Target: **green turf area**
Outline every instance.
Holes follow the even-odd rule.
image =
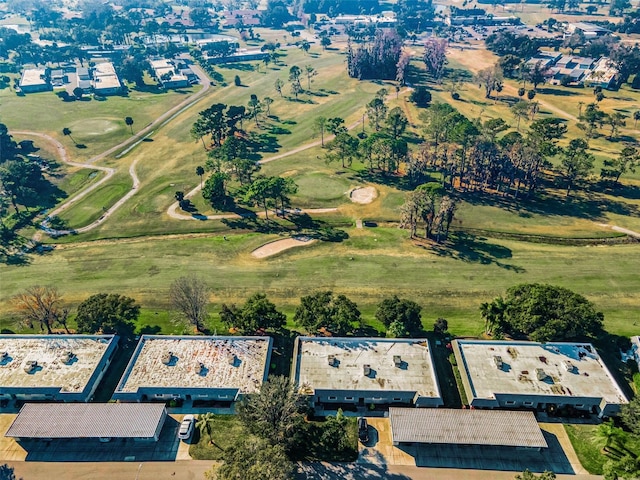
[[[603,453],[602,449],[605,442],[596,435],[598,429],[598,425],[569,424],[565,424],[565,428],[574,449],[583,467],[590,473],[596,475],[601,475],[603,472],[603,466],[610,458]],[[640,450],[640,437],[629,434],[624,446],[628,450],[637,454]]]
[[[211,437],[207,431],[195,431],[189,451],[192,458],[200,460],[211,460],[218,461],[223,459],[224,450],[248,435],[236,415],[214,415],[210,425]],[[358,446],[358,439],[356,418],[350,417],[345,419],[346,423],[346,431],[348,450],[338,453],[332,445],[325,445],[321,440],[326,423],[322,421],[308,421],[304,424],[305,434],[316,441],[305,448],[304,455],[304,460],[337,461],[353,461],[357,458]]]
[[[88,96],[82,101],[63,102],[54,92],[45,92],[18,96],[8,89],[0,90],[0,101],[3,105],[1,121],[7,125],[9,129],[33,131],[47,133],[57,138],[66,146],[72,159],[83,161],[130,137],[131,133],[129,127],[125,125],[124,118],[130,115],[134,120],[134,133],[202,87],[197,86],[181,91],[170,91],[146,92],[133,89],[125,96],[110,96],[102,101],[92,99]],[[70,128],[72,139],[62,134],[62,127]],[[85,146],[81,148],[74,147],[74,142]],[[42,143],[36,138],[36,144]]]
[[[202,460],[222,460],[223,456],[224,450],[248,435],[239,421],[237,416],[233,415],[214,415],[210,423],[211,427],[211,436],[209,436],[206,430],[195,429],[194,435],[192,439],[192,443],[189,448],[189,454],[193,459]]]
[[[66,244],[46,255],[32,257],[30,264],[19,267],[0,265],[0,275],[3,279],[0,313],[12,311],[10,297],[33,284],[58,284],[67,303],[76,305],[90,295],[99,292],[118,292],[134,297],[150,312],[168,310],[168,286],[179,276],[192,272],[204,278],[213,289],[214,312],[222,302],[241,302],[255,291],[264,291],[291,317],[300,296],[321,289],[330,289],[347,295],[359,304],[367,322],[372,322],[376,304],[393,293],[413,299],[422,305],[425,326],[429,330],[437,317],[448,318],[451,332],[460,335],[477,335],[483,329],[478,307],[519,282],[544,282],[561,285],[587,296],[605,313],[605,325],[610,332],[628,336],[638,332],[632,323],[639,301],[640,285],[636,265],[640,264],[640,252],[636,245],[586,247],[539,244],[470,236],[454,241],[449,248],[428,249],[411,245],[406,232],[394,228],[348,229],[349,238],[341,243],[319,243],[303,249],[294,249],[271,258],[258,260],[249,255],[252,250],[278,236],[255,234],[228,235],[225,242],[221,236],[199,236],[149,237],[137,239]],[[144,323],[155,325],[151,315]]]

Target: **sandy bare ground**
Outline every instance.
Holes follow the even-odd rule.
[[[377,196],[377,191],[374,187],[368,186],[370,187],[360,187],[352,189],[348,193],[350,198],[352,202],[360,204],[368,204],[372,202]]]
[[[254,250],[251,255],[257,258],[265,258],[292,248],[309,245],[317,241],[308,237],[292,237],[286,239],[278,240],[266,244]]]

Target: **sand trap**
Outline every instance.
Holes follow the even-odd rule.
[[[372,202],[377,196],[377,192],[375,188],[370,186],[371,187],[361,187],[353,189],[348,193],[352,202],[362,204],[368,204]]]
[[[251,255],[257,258],[265,258],[291,248],[313,244],[316,240],[308,237],[293,237],[268,243],[254,250]]]

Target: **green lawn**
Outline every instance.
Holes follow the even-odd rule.
[[[603,443],[596,435],[598,425],[564,424],[565,428],[574,449],[583,467],[590,473],[596,475],[602,475],[603,466],[610,458],[602,452]],[[625,448],[632,452],[636,453],[640,452],[640,438],[630,434],[625,444]]]
[[[239,421],[237,416],[233,415],[214,415],[211,424],[211,436],[208,435],[207,431],[200,431],[196,429],[189,449],[189,453],[192,458],[200,460],[221,460],[225,449],[229,447],[241,439],[247,436],[246,432]]]
[[[102,292],[124,293],[137,299],[146,310],[162,312],[168,309],[168,287],[174,279],[190,271],[202,276],[213,289],[214,312],[222,302],[241,302],[255,291],[264,291],[291,317],[299,297],[319,289],[330,289],[350,296],[359,304],[367,321],[372,322],[376,304],[393,293],[412,299],[422,304],[425,325],[429,330],[437,317],[448,318],[451,332],[460,335],[475,335],[481,332],[482,324],[478,309],[480,304],[504,292],[508,287],[521,282],[546,282],[564,286],[587,296],[605,313],[607,329],[613,333],[630,336],[638,331],[628,319],[634,318],[640,299],[640,281],[636,267],[640,262],[640,252],[635,244],[589,247],[547,245],[469,236],[452,243],[449,248],[427,249],[414,246],[408,241],[406,232],[394,228],[348,229],[349,238],[341,243],[319,243],[308,248],[288,251],[270,259],[258,260],[249,255],[252,250],[277,236],[254,234],[227,235],[227,242],[221,236],[191,235],[65,244],[49,254],[31,257],[29,265],[20,266],[0,265],[0,276],[3,280],[0,301],[0,315],[12,310],[10,298],[32,284],[57,284],[68,303],[75,306],[91,294]],[[144,322],[154,326],[151,313]]]
[[[134,133],[148,124],[163,113],[184,100],[187,96],[201,88],[199,85],[181,92],[172,91],[152,93],[132,89],[127,96],[110,96],[101,101],[88,97],[81,101],[64,102],[52,91],[18,96],[8,89],[0,90],[0,102],[2,106],[2,122],[6,124],[10,130],[28,130],[47,133],[57,138],[66,146],[72,159],[82,161],[87,159],[130,137],[130,128],[123,123],[126,116],[131,116],[134,120]],[[70,128],[72,139],[62,135],[62,127]],[[84,145],[85,149],[74,147],[74,141],[78,144]],[[36,145],[42,142],[36,138]]]

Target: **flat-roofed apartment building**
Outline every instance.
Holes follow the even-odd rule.
[[[86,402],[90,400],[112,359],[118,345],[118,337],[111,335],[0,335],[0,400],[9,401],[14,400]]]
[[[312,397],[314,407],[336,407],[343,405],[367,406],[371,404],[382,405],[412,405],[420,407],[435,407],[443,405],[433,363],[430,347],[426,339],[341,338],[340,338],[298,337],[295,344],[292,371],[292,377],[302,392]]]
[[[177,68],[175,63],[173,60],[163,59],[151,60],[150,63],[151,67],[154,71],[155,77],[162,87],[166,89],[186,87],[190,86],[189,79]]]
[[[93,69],[93,89],[95,94],[102,95],[114,95],[120,93],[122,86],[116,73],[114,65],[111,62],[97,63]]]
[[[33,93],[51,90],[51,85],[49,79],[49,70],[46,68],[36,68],[32,69],[25,69],[22,74],[19,83],[20,90],[24,93]]]
[[[588,411],[604,416],[616,413],[628,400],[593,346],[587,343],[548,343],[505,341],[453,340],[452,345],[466,394],[471,406],[485,408],[511,407],[516,408],[554,409],[571,406],[577,410]]]
[[[240,399],[243,395],[257,393],[267,377],[270,363],[272,341],[271,337],[166,336],[143,335],[140,340],[134,353],[113,395],[113,399],[124,401],[166,401],[172,399],[180,399],[188,401],[205,400],[231,403]]]

